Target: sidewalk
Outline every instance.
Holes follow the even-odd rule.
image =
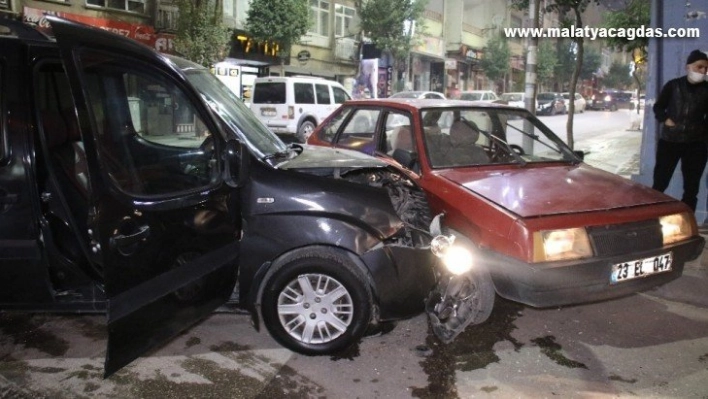
[[[700,256],[695,260],[685,264],[682,276],[674,281],[645,292],[645,294],[673,301],[680,302],[700,307],[708,308],[708,247],[706,247]],[[708,241],[708,227],[699,227],[699,233]]]
[[[607,133],[592,139],[581,141],[576,145],[576,149],[588,152],[585,158],[586,163],[593,166],[627,178],[639,172],[639,160],[642,136],[642,130],[628,129]],[[704,248],[703,254],[693,261],[686,263],[682,277],[671,282],[645,292],[644,294],[664,299],[688,304],[700,307],[708,308],[708,248]],[[699,232],[708,242],[708,227],[700,227]]]

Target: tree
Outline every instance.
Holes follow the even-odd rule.
[[[302,36],[306,34],[312,22],[309,15],[309,5],[308,0],[252,0],[246,17],[245,28],[255,41],[278,46],[278,51],[281,61],[281,66],[285,64],[285,60],[289,56],[292,45],[300,42]],[[284,74],[284,68],[281,68],[281,74]]]
[[[179,14],[177,21],[177,31],[175,41],[175,50],[187,59],[208,67],[223,58],[223,53],[229,42],[230,37],[228,29],[222,23],[222,3],[218,0],[178,0]]]
[[[613,62],[607,74],[604,76],[603,83],[605,87],[610,88],[624,89],[632,84],[632,78],[630,74],[630,70],[628,66],[619,62]]]
[[[550,0],[552,4],[547,4],[546,11],[557,12],[562,18],[562,27],[567,28],[571,26],[579,27],[583,27],[582,14],[591,3],[599,4],[599,0]],[[576,45],[575,51],[576,57],[576,62],[571,77],[569,91],[570,98],[574,98],[577,82],[581,71],[584,54],[584,41],[582,37],[576,37],[572,39]],[[571,150],[574,146],[573,130],[574,106],[574,101],[569,102],[568,118],[566,126],[567,134],[567,143]],[[567,13],[573,13],[571,18],[565,17]]]
[[[601,65],[601,55],[599,51],[591,47],[586,49],[583,62],[581,69],[580,76],[581,79],[592,79],[594,75],[597,71]]]
[[[577,48],[574,42],[566,39],[558,39],[556,42],[556,53],[558,57],[554,72],[556,84],[555,91],[564,91],[569,88],[569,82],[571,81],[573,72],[575,68],[577,60]]]
[[[558,63],[558,58],[554,44],[548,40],[539,43],[537,55],[537,76],[539,83],[545,86],[549,85],[554,79],[556,67]]]
[[[621,12],[614,12],[605,14],[605,20],[604,27],[609,28],[615,28],[634,29],[650,25],[650,3],[645,0],[624,0],[624,4],[620,5]],[[638,99],[644,83],[648,54],[648,37],[636,37],[632,38],[615,36],[606,39],[606,42],[609,47],[619,50],[623,50],[633,55],[634,68],[632,72],[632,76],[636,85]],[[639,106],[636,111],[639,112]]]
[[[405,65],[412,45],[415,41],[415,35],[422,33],[423,26],[422,15],[428,0],[359,0],[356,4],[360,22],[360,28],[366,38],[379,49],[387,51],[393,58],[395,68],[401,64]],[[397,79],[395,73],[393,79]]]
[[[495,34],[488,40],[486,45],[483,50],[484,52],[484,56],[480,61],[480,65],[486,76],[491,80],[495,82],[504,77],[509,68],[509,62],[511,55],[507,40],[499,34]]]

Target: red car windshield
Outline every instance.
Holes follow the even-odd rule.
[[[577,162],[578,158],[573,153],[552,131],[529,113],[520,110],[485,108],[455,108],[453,109],[423,109],[420,114],[424,124],[424,140],[430,163],[433,168],[442,168],[476,165],[517,163],[521,164],[545,162]]]

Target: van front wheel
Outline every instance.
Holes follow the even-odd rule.
[[[264,323],[274,339],[284,346],[296,352],[307,355],[322,355],[335,353],[343,350],[358,342],[365,332],[372,318],[372,294],[365,279],[351,260],[343,254],[328,248],[317,248],[288,255],[274,266],[272,277],[267,280],[262,296],[262,314]]]
[[[300,126],[298,130],[298,134],[297,135],[299,140],[303,143],[305,143],[314,130],[315,126],[314,122],[310,120],[305,120]]]

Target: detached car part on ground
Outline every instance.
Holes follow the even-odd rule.
[[[371,324],[413,316],[424,310],[424,300],[435,286],[437,258],[430,251],[430,209],[422,190],[405,172],[375,158],[354,151],[285,145],[263,125],[239,99],[204,67],[178,58],[161,55],[140,44],[102,30],[47,15],[57,42],[16,21],[0,20],[5,29],[0,41],[1,122],[3,142],[0,185],[3,201],[0,216],[0,310],[108,312],[108,345],[105,370],[108,376],[148,350],[174,336],[230,299],[251,312],[257,328],[263,322],[277,342],[305,355],[335,353],[357,342]]]
[[[582,153],[574,152],[543,123],[526,110],[507,106],[448,100],[433,102],[421,100],[380,99],[348,101],[316,129],[308,143],[329,147],[355,149],[408,169],[410,175],[426,192],[434,214],[445,214],[443,231],[473,254],[471,270],[445,271],[428,303],[427,309],[437,333],[447,343],[467,325],[483,322],[494,307],[494,294],[535,307],[547,307],[585,303],[620,297],[658,286],[681,276],[685,262],[696,259],[703,250],[704,240],[698,233],[695,217],[688,206],[678,200],[645,186],[582,163]],[[360,130],[355,122],[367,118],[366,130]]]

